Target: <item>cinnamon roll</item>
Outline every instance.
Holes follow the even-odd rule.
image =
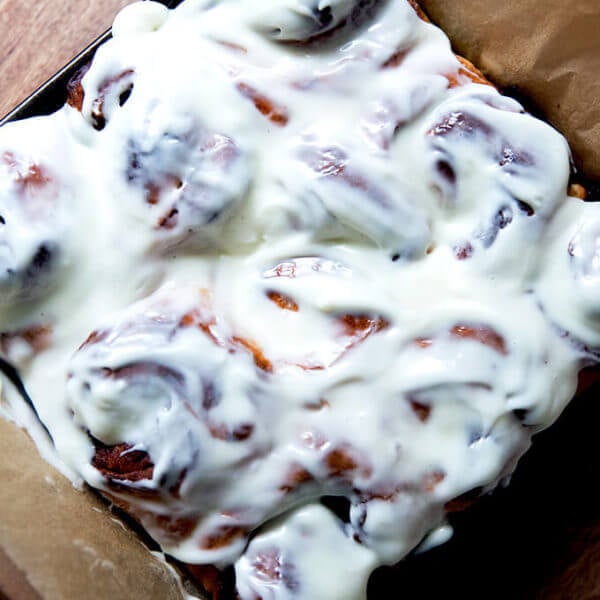
[[[1,302],[6,305],[33,300],[48,292],[55,279],[55,271],[60,264],[61,238],[64,234],[64,226],[59,217],[64,208],[61,204],[59,185],[53,172],[47,167],[32,160],[28,157],[5,150],[0,160],[0,174],[2,189],[0,193],[0,278]]]
[[[259,11],[255,19],[255,27],[272,39],[281,42],[296,42],[305,43],[317,39],[334,30],[345,26],[356,28],[370,18],[379,0],[327,0],[323,1],[309,0],[303,0],[296,2],[285,0],[277,0]]]

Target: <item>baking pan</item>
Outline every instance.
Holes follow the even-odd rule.
[[[423,600],[456,597],[463,599],[505,600],[567,598],[555,587],[558,579],[600,536],[600,487],[595,484],[600,468],[596,424],[600,422],[600,404],[597,400],[599,388],[595,387],[573,401],[555,425],[535,438],[533,447],[520,463],[510,486],[481,499],[468,511],[449,517],[456,532],[451,542],[422,554],[415,553],[396,567],[382,568],[371,579],[368,598],[375,600],[416,599]],[[66,84],[79,68],[90,61],[98,47],[111,37],[108,30],[34,93],[1,120],[0,124],[33,116],[49,114],[60,108],[66,100]],[[26,392],[12,367],[0,360],[0,367],[16,384],[27,400]],[[593,196],[598,195],[598,184],[591,184],[582,177],[574,176],[588,186]],[[173,8],[182,0],[162,0],[163,5]]]

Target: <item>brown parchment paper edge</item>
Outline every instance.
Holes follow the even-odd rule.
[[[10,583],[17,586],[18,594],[9,596],[15,599],[36,598],[32,590],[47,600],[75,600],[81,598],[93,598],[99,600],[181,600],[180,587],[171,570],[161,561],[155,558],[135,534],[121,523],[93,493],[75,489],[71,483],[42,459],[28,435],[14,425],[0,418],[0,500],[0,547],[13,564]],[[18,574],[25,574],[25,578],[18,579]],[[5,568],[5,574],[10,568],[10,562]]]

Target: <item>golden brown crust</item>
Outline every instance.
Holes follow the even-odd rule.
[[[455,55],[461,66],[456,72],[446,75],[451,88],[460,86],[470,82],[485,85],[494,86],[477,67],[467,59],[459,55]],[[430,23],[431,21],[417,0],[407,0],[422,21]],[[402,61],[405,53],[399,51],[390,58],[383,67],[389,67],[398,66]]]
[[[451,333],[454,337],[470,339],[489,347],[503,355],[507,355],[508,351],[506,346],[506,342],[502,336],[491,327],[483,325],[472,326],[462,325],[457,325],[452,329]]]
[[[285,493],[291,493],[305,484],[314,481],[313,475],[300,465],[292,465],[289,470],[284,483],[280,486],[279,490]]]
[[[286,310],[294,312],[298,312],[299,308],[298,304],[291,298],[278,292],[270,290],[266,294],[269,299],[274,303],[278,305],[282,310]]]
[[[568,195],[582,200],[586,200],[588,195],[586,189],[582,184],[574,183],[569,185],[568,191]]]
[[[242,95],[251,100],[258,111],[274,124],[281,127],[287,125],[289,118],[288,112],[286,108],[277,104],[265,95],[246,83],[241,82],[237,86]]]
[[[505,339],[498,332],[488,325],[480,324],[460,324],[453,327],[449,332],[452,337],[461,339],[472,340],[488,347],[503,355],[507,355],[508,351]],[[435,336],[414,339],[414,343],[421,348],[428,348],[435,343]]]
[[[31,349],[32,353],[39,353],[46,349],[51,345],[52,339],[52,328],[48,325],[34,325],[25,329],[13,332],[0,332],[0,352],[6,355],[10,355],[11,346],[14,342],[19,341],[26,343]]]
[[[94,129],[101,130],[106,126],[105,106],[107,95],[116,87],[119,91],[119,104],[123,105],[129,96],[133,88],[133,81],[134,71],[131,69],[126,69],[120,73],[111,77],[106,78],[99,86],[98,91],[98,95],[94,100],[92,104],[91,113]]]
[[[252,354],[255,364],[258,368],[268,373],[273,372],[273,364],[266,356],[258,344],[252,340],[247,339],[236,336],[232,338],[234,344],[241,346],[247,350]]]
[[[410,47],[403,47],[396,50],[382,65],[382,69],[391,69],[399,67],[404,61],[406,57],[409,53],[411,49]]]
[[[52,183],[53,179],[44,165],[38,164],[34,162],[24,161],[11,152],[3,152],[1,159],[3,163],[11,170],[20,195],[25,198]]]
[[[222,525],[219,529],[202,539],[201,544],[201,548],[205,550],[214,550],[227,547],[236,540],[246,537],[250,533],[246,527],[239,525]]]
[[[67,104],[80,112],[82,111],[83,103],[85,94],[82,83],[83,78],[89,70],[90,64],[88,63],[79,69],[67,84]]]
[[[455,55],[461,66],[458,69],[456,73],[446,75],[450,88],[458,87],[468,83],[475,83],[495,87],[485,76],[485,75],[468,60],[458,55]]]
[[[446,473],[440,470],[435,470],[425,476],[423,480],[423,489],[428,493],[433,493],[439,484],[440,484],[444,481],[446,477]]]
[[[345,334],[350,337],[357,337],[362,340],[371,335],[379,332],[390,326],[389,322],[380,317],[373,317],[369,315],[357,314],[346,314],[339,317],[339,321],[343,325]]]
[[[154,465],[146,452],[136,450],[132,450],[132,446],[124,443],[116,445],[110,446],[105,445],[95,439],[94,443],[96,450],[95,454],[92,460],[92,465],[97,469],[110,481],[116,480],[121,481],[136,482],[153,479]]]
[[[349,444],[337,446],[328,451],[324,458],[324,463],[327,468],[329,477],[336,478],[343,480],[353,480],[356,476],[367,478],[371,476],[372,472],[372,468],[367,459],[358,449],[353,447]]]
[[[416,399],[409,397],[409,402],[411,407],[413,411],[417,417],[422,423],[426,423],[429,419],[431,415],[432,409],[431,405],[428,404]]]
[[[417,0],[408,0],[408,1],[411,6],[422,20],[428,23],[432,22],[430,20],[420,5]]]

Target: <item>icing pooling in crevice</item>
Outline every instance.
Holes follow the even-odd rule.
[[[5,126],[0,133],[0,350],[20,371],[41,417],[52,434],[63,470],[96,486],[140,520],[167,553],[189,563],[235,567],[240,598],[362,598],[371,569],[400,560],[470,497],[492,489],[511,473],[534,433],[552,424],[574,393],[578,369],[598,356],[597,274],[598,208],[567,196],[569,152],[562,137],[500,94],[454,57],[444,34],[419,18],[405,0],[379,2],[283,0],[259,7],[249,0],[188,1],[172,12],[150,1],[129,6],[116,20],[113,39],[99,50],[91,67],[70,85],[70,103],[55,115]],[[318,502],[324,497],[344,497],[348,513],[337,516]],[[13,392],[6,390],[14,419],[20,419]]]

